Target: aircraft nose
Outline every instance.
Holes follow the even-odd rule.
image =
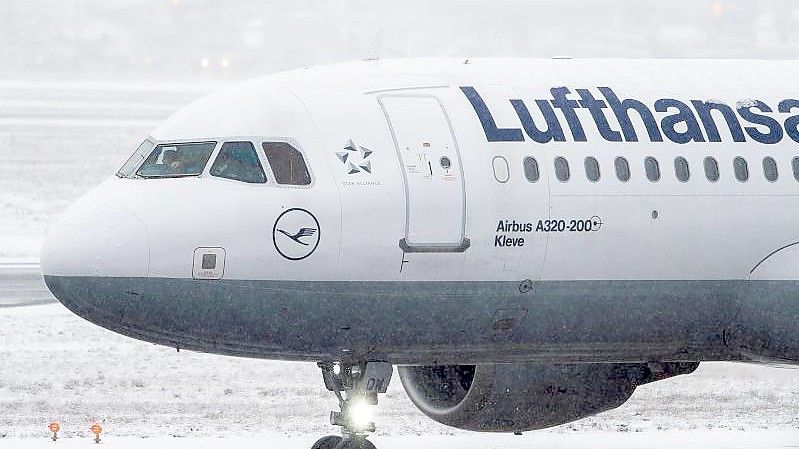
[[[148,232],[144,224],[129,208],[97,195],[89,194],[71,207],[54,226],[45,240],[40,257],[41,270],[50,289],[58,297],[57,292],[53,291],[50,280],[54,278],[75,277],[147,277],[149,267],[149,243]]]

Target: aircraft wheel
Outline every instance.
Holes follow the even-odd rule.
[[[342,441],[342,437],[333,435],[329,435],[321,438],[313,444],[312,449],[335,449],[339,446]]]
[[[371,442],[363,438],[352,438],[348,439],[342,440],[336,449],[376,449],[375,445]]]

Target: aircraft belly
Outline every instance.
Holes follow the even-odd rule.
[[[551,281],[526,284],[510,281],[441,282],[281,281],[201,281],[188,279],[69,277],[45,276],[46,283],[71,310],[90,321],[123,334],[164,345],[207,352],[262,358],[297,360],[387,360],[397,364],[480,363],[527,361],[615,361],[737,360],[743,353],[787,360],[799,360],[799,302],[797,281]]]

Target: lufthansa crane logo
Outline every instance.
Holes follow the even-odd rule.
[[[285,258],[289,260],[301,260],[311,255],[316,249],[319,243],[320,237],[320,227],[318,221],[311,213],[304,209],[298,208],[292,208],[283,212],[276,221],[273,227],[273,240],[276,250]]]

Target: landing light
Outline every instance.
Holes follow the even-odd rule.
[[[209,67],[210,63],[210,61],[208,58],[204,57],[202,59],[201,57],[200,63],[201,67],[205,68]]]
[[[373,406],[369,404],[366,400],[360,399],[354,399],[352,404],[348,407],[348,419],[353,429],[368,429],[372,424]]]
[[[335,363],[333,366],[333,374],[337,376],[341,374],[341,366],[339,363]]]
[[[221,60],[220,64],[223,69],[225,69],[229,67],[230,63],[229,59],[225,58]]]

